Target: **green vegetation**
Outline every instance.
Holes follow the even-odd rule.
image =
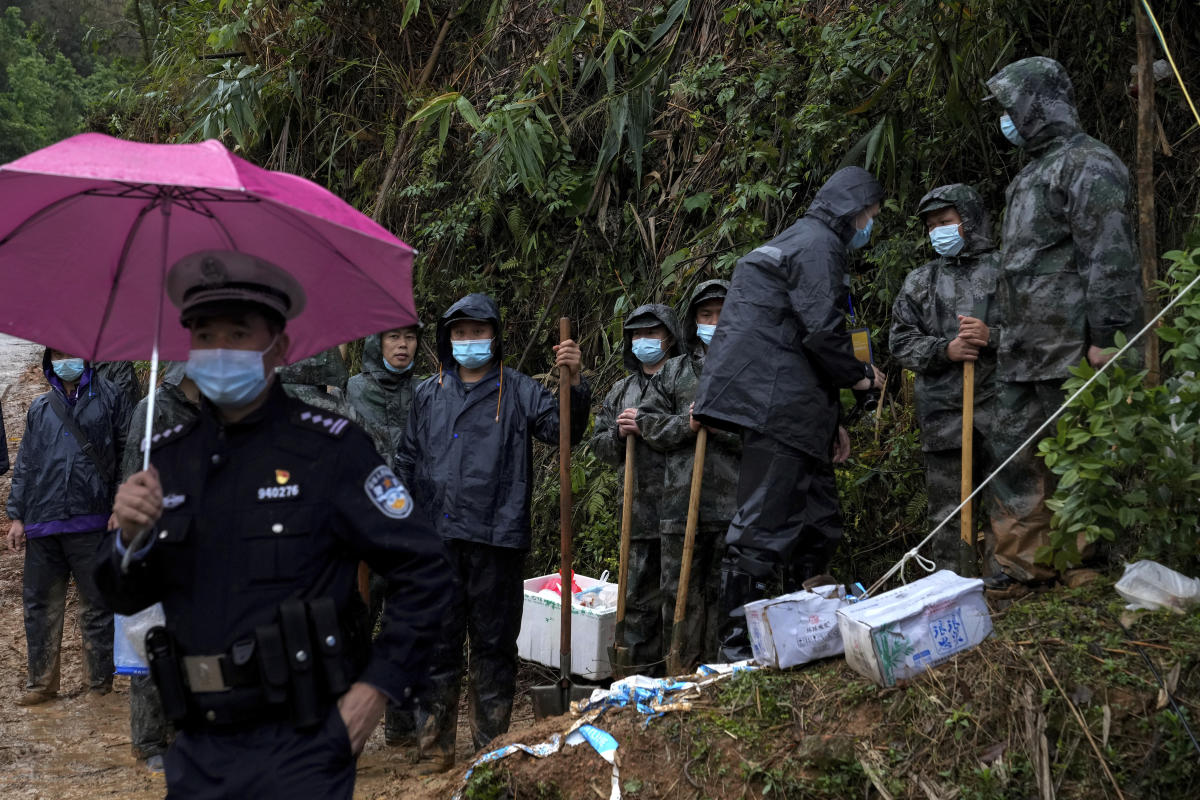
[[[1054,434],[1040,443],[1039,452],[1059,480],[1058,491],[1049,504],[1053,511],[1052,554],[1059,569],[1080,561],[1080,543],[1113,543],[1120,554],[1131,557],[1136,553],[1182,569],[1194,566],[1200,551],[1200,372],[1200,292],[1193,288],[1170,312],[1156,332],[1164,347],[1162,383],[1147,385],[1147,372],[1136,358],[1111,367],[1080,395],[1075,406],[1059,419]],[[1189,237],[1191,249],[1170,251],[1164,256],[1170,262],[1162,295],[1175,298],[1200,272],[1200,226]],[[1085,363],[1075,369],[1066,385],[1068,392],[1076,392],[1096,372]]]
[[[983,80],[1006,61],[1040,52],[1060,59],[1072,74],[1084,127],[1133,164],[1135,141],[1127,79],[1136,55],[1130,4],[1124,0],[846,2],[842,0],[663,0],[647,4],[597,0],[552,1],[372,0],[87,0],[72,21],[63,3],[23,3],[25,23],[6,15],[0,95],[1,146],[26,150],[85,126],[143,140],[180,141],[217,137],[257,163],[311,177],[376,217],[422,251],[415,277],[419,309],[428,320],[467,290],[496,294],[506,317],[512,365],[538,375],[548,370],[554,316],[573,318],[599,395],[620,372],[620,317],[648,299],[679,303],[699,280],[730,274],[738,256],[798,218],[815,190],[838,165],[859,163],[879,174],[889,193],[873,244],[854,265],[855,306],[891,379],[880,423],[867,416],[852,430],[856,455],[839,473],[848,533],[838,570],[859,579],[876,575],[925,532],[922,477],[907,383],[886,357],[890,303],[905,274],[930,255],[912,207],[931,186],[959,180],[978,187],[997,216],[1022,156],[998,135],[998,109],[983,100]],[[1166,81],[1156,91],[1162,128],[1157,180],[1158,235],[1166,250],[1178,246],[1200,205],[1200,142],[1177,87]],[[594,575],[614,562],[617,489],[606,466],[578,457],[573,481],[587,496],[576,512],[581,571]],[[1154,8],[1185,71],[1199,52],[1200,9],[1188,0],[1160,0]],[[554,564],[557,502],[551,452],[538,449],[547,476],[535,494],[535,565]],[[1099,538],[1116,530],[1098,510],[1096,519],[1060,514],[1063,525]],[[1138,535],[1154,527],[1149,498],[1116,521]],[[134,63],[141,71],[106,94],[106,71]]]

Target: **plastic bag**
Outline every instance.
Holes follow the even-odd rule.
[[[1200,579],[1189,578],[1154,561],[1142,560],[1126,565],[1122,578],[1115,585],[1116,591],[1130,603],[1125,607],[1130,610],[1147,609],[1169,609],[1181,614],[1200,604]]]
[[[114,665],[116,674],[129,675],[145,675],[149,674],[145,648],[145,635],[153,627],[165,624],[165,615],[161,605],[157,603],[131,616],[114,614]]]

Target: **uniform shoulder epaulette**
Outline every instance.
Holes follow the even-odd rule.
[[[311,406],[304,406],[293,411],[291,417],[292,422],[299,427],[320,432],[335,438],[340,438],[351,424],[349,420],[342,416],[321,410]]]
[[[196,424],[197,420],[194,418],[185,422],[178,423],[172,426],[166,426],[155,431],[151,438],[151,451],[170,441],[174,441],[180,438]],[[139,450],[144,451],[145,441],[140,439],[139,444]]]

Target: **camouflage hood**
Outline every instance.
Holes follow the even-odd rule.
[[[965,245],[961,255],[977,255],[995,248],[991,236],[991,219],[983,200],[973,188],[964,184],[952,184],[935,188],[921,199],[918,209],[919,216],[948,207],[954,207],[962,219],[962,228]]]
[[[863,209],[883,199],[883,188],[870,173],[859,167],[846,167],[834,173],[815,195],[806,215],[820,220],[830,227],[844,243],[849,243],[856,230],[855,218]]]
[[[317,355],[276,370],[281,384],[313,386],[319,387],[332,386],[344,391],[349,377],[348,370],[336,346]]]
[[[650,327],[660,324],[667,328],[672,340],[671,344],[667,351],[666,357],[670,358],[682,354],[682,340],[680,327],[674,312],[669,306],[662,304],[645,304],[637,308],[627,316],[623,328],[622,362],[630,372],[639,373],[642,369],[642,364],[634,355],[632,349],[632,329]]]
[[[726,298],[730,287],[730,282],[723,280],[709,280],[698,285],[691,296],[680,326],[688,352],[696,352],[702,345],[696,330],[695,316],[696,308],[701,302],[713,298]]]
[[[1034,149],[1057,137],[1071,134],[1080,129],[1071,80],[1063,66],[1053,59],[1042,57],[1031,57],[1009,64],[986,82],[987,86],[1011,118],[1018,132],[1025,141],[1027,149]]]

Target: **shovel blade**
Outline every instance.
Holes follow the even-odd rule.
[[[560,716],[569,712],[571,703],[576,701],[589,699],[592,689],[573,685],[563,686],[556,684],[552,685],[533,687],[531,691],[531,697],[535,719],[540,720],[549,717]]]

